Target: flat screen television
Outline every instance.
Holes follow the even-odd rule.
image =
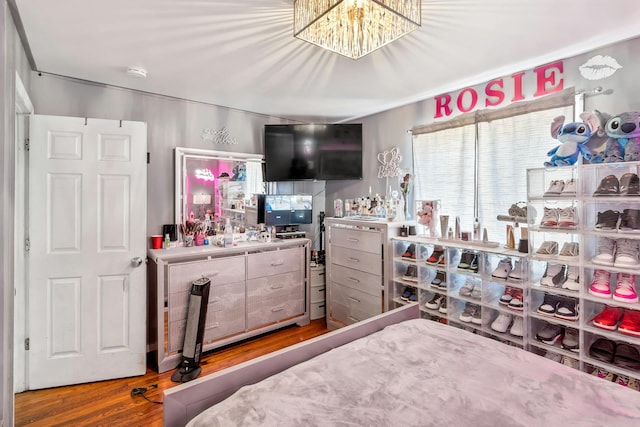
[[[313,200],[312,195],[264,195],[264,220],[262,220],[259,212],[259,222],[263,222],[267,225],[288,225],[311,224],[313,220],[312,213]],[[261,199],[258,202],[258,209],[261,210],[262,206]]]
[[[302,125],[265,125],[264,134],[264,180],[270,182],[300,180],[361,180],[363,175],[362,154],[363,143],[362,136],[362,124],[326,124]]]

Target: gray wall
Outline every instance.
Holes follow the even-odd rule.
[[[13,425],[13,321],[14,309],[13,305],[14,261],[14,229],[13,225],[15,158],[14,140],[15,130],[15,76],[17,72],[28,91],[29,89],[29,67],[27,58],[11,16],[7,2],[3,0],[0,6],[0,34],[2,35],[0,47],[0,56],[3,60],[3,65],[0,69],[0,75],[3,83],[0,87],[0,94],[2,113],[2,120],[0,124],[0,133],[3,138],[0,166],[0,185],[2,189],[2,209],[0,213],[0,269],[2,276],[0,283],[0,377],[2,384],[0,391],[0,419],[8,426]]]

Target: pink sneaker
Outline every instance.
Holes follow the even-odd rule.
[[[617,283],[615,291],[613,294],[613,299],[617,301],[631,303],[637,303],[639,300],[637,293],[635,289],[635,275],[618,272],[617,275]]]
[[[589,293],[595,296],[605,298],[611,298],[610,279],[610,272],[603,270],[594,270],[594,277],[590,285],[589,289]]]

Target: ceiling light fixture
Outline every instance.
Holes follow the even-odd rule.
[[[421,25],[421,0],[295,0],[294,7],[294,35],[298,38],[353,59],[357,59],[409,33]]]

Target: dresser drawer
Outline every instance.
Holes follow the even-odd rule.
[[[361,230],[332,227],[330,242],[333,245],[358,251],[371,252],[369,253],[381,254],[382,246],[381,233],[376,231]]]
[[[311,267],[310,270],[310,274],[311,280],[310,282],[311,286],[318,285],[324,285],[325,283],[325,279],[326,275],[324,266],[322,267]]]
[[[204,277],[210,278],[211,282],[211,287],[221,284],[239,282],[245,280],[245,256],[231,256],[199,261],[180,263],[167,266],[168,289],[169,293],[185,291],[190,291],[192,282],[197,279]]]
[[[210,289],[207,316],[213,312],[226,310],[234,312],[241,309],[244,311],[245,297],[245,286],[244,282],[240,282],[231,284],[211,286]],[[190,291],[173,293],[169,295],[169,321],[174,321],[188,318],[187,317]]]
[[[310,291],[310,302],[313,303],[321,302],[325,301],[326,288],[325,284],[320,286],[311,286]]]
[[[311,303],[310,310],[310,320],[314,320],[318,319],[323,318],[326,316],[326,302],[322,301],[322,302]]]
[[[382,260],[380,255],[367,252],[360,252],[337,246],[331,245],[330,261],[333,269],[335,264],[366,272],[375,275],[382,275]],[[333,275],[333,270],[331,274]]]
[[[356,290],[370,294],[370,295],[379,296],[382,289],[382,278],[380,275],[370,274],[365,272],[344,267],[337,265],[333,265],[331,271],[331,281]]]
[[[369,318],[382,312],[382,299],[381,292],[376,296],[371,295],[336,283],[331,283],[331,294],[330,311],[331,317],[345,324],[351,324]]]
[[[274,275],[287,272],[303,270],[304,258],[304,248],[295,248],[250,254],[248,258],[248,279],[252,279],[260,277]]]
[[[304,295],[304,289],[305,289],[302,271],[296,271],[272,276],[268,276],[250,280],[247,281],[247,297],[250,303],[253,300],[258,300],[270,298],[284,298],[289,295],[296,294]]]
[[[240,309],[232,312],[228,311],[221,311],[210,313],[208,311],[204,332],[203,343],[206,344],[222,338],[245,332],[245,316],[244,305],[240,311]]]
[[[274,298],[249,300],[247,308],[248,312],[248,330],[273,323],[296,316],[303,315],[305,312],[304,295],[301,293],[295,293],[286,298]]]

